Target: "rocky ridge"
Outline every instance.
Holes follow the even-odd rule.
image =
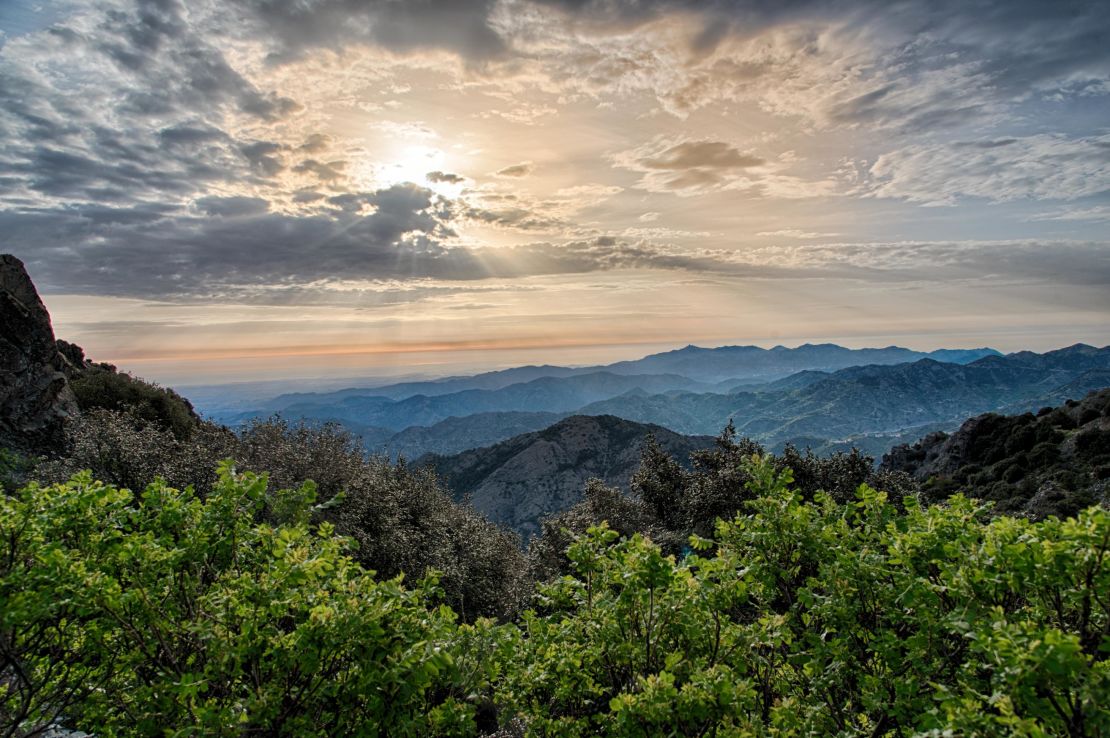
[[[78,412],[77,400],[68,384],[66,373],[77,369],[59,347],[54,335],[50,316],[22,262],[12,255],[0,255],[0,446],[28,453],[46,453],[62,444],[65,420]]]
[[[641,424],[611,416],[571,416],[541,431],[521,435],[500,443],[450,456],[429,455],[417,460],[416,464],[432,467],[459,498],[468,496],[474,507],[492,520],[515,530],[527,538],[539,532],[541,518],[549,514],[566,509],[580,500],[589,478],[600,478],[606,485],[626,489],[639,464],[642,445],[648,435],[653,433],[663,450],[684,462],[692,451],[712,446],[715,439],[705,436],[684,436],[658,426]]]

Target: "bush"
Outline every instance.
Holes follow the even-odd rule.
[[[104,735],[369,734],[415,736],[473,734],[473,706],[464,699],[480,686],[480,670],[460,671],[453,654],[461,633],[449,608],[433,606],[434,578],[406,591],[399,578],[377,582],[345,553],[346,544],[326,523],[312,530],[304,522],[315,493],[311,485],[267,497],[265,476],[237,475],[226,464],[206,501],[156,481],[138,495],[82,476],[53,487],[28,486],[16,497],[4,497],[0,522],[7,555],[0,561],[0,626],[4,665],[0,674],[0,727],[6,735],[34,732],[63,715],[67,725]],[[274,526],[253,522],[268,499],[283,499],[291,521]]]
[[[539,587],[535,606],[512,624],[457,624],[432,575],[407,590],[399,578],[375,578],[350,557],[348,544],[321,515],[313,485],[268,492],[266,478],[222,466],[206,498],[156,482],[139,495],[80,475],[63,484],[29,487],[0,501],[0,731],[7,735],[35,734],[56,721],[101,735],[489,735],[571,736],[950,735],[1110,735],[1110,512],[1094,506],[1065,521],[991,517],[988,508],[959,496],[927,509],[910,496],[901,507],[865,484],[845,504],[822,492],[804,495],[773,459],[754,456],[742,462],[749,497],[742,511],[717,525],[714,539],[695,536],[678,556],[638,532],[623,537],[607,525],[591,526],[566,549],[573,573]],[[593,484],[594,503],[625,513],[648,507]]]
[[[155,385],[127,374],[93,366],[69,381],[81,411],[86,412],[98,409],[129,413],[143,420],[159,425],[170,432],[178,439],[188,438],[197,426],[200,420],[189,402],[172,390]]]
[[[356,440],[336,425],[291,424],[278,418],[249,424],[238,436],[221,426],[202,421],[188,438],[183,440],[161,425],[128,412],[92,410],[74,419],[67,428],[68,456],[39,466],[37,477],[58,483],[83,470],[91,470],[94,478],[128,489],[141,489],[157,477],[180,489],[191,485],[202,499],[208,495],[217,481],[214,471],[220,459],[235,458],[239,469],[268,474],[276,488],[295,487],[311,479],[322,502],[336,501],[323,515],[344,536],[350,537],[358,547],[351,553],[361,565],[389,578],[404,573],[419,580],[430,568],[439,571],[447,602],[468,622],[480,616],[507,617],[518,610],[530,586],[524,554],[515,535],[497,527],[470,508],[455,503],[432,474],[391,463],[384,456],[367,458]]]
[[[605,525],[594,527],[569,548],[576,572],[540,589],[544,615],[525,614],[523,650],[498,687],[498,699],[525,719],[531,736],[759,735],[1102,735],[1110,732],[1110,638],[1110,555],[1110,512],[1094,507],[1069,520],[988,519],[987,510],[957,496],[945,507],[922,508],[910,497],[903,513],[872,488],[860,486],[854,502],[841,505],[824,493],[807,502],[791,485],[791,474],[757,458],[747,465],[753,499],[744,513],[718,525],[716,541],[694,538],[698,553],[678,560],[641,535],[622,539]]]

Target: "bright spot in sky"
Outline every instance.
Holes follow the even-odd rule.
[[[395,157],[386,157],[386,162],[393,161],[382,166],[378,172],[378,180],[387,186],[409,182],[428,187],[442,194],[457,194],[457,186],[444,182],[429,181],[427,175],[431,172],[444,171],[446,157],[443,151],[435,148],[420,146],[406,146],[396,152]]]

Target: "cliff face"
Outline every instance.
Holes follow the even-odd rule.
[[[0,255],[0,446],[32,453],[48,453],[62,445],[64,420],[77,412],[77,404],[64,373],[70,363],[60,352],[53,333],[49,315],[21,261],[10,255]]]

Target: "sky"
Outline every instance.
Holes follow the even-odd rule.
[[[1103,2],[1007,0],[709,0],[238,0],[36,0],[0,2],[0,249],[23,258],[54,318],[56,334],[140,376],[179,385],[252,379],[454,372],[529,363],[596,364],[689,344],[786,344],[831,341],[851,346],[1054,348],[1077,342],[1110,344],[1110,13]]]

